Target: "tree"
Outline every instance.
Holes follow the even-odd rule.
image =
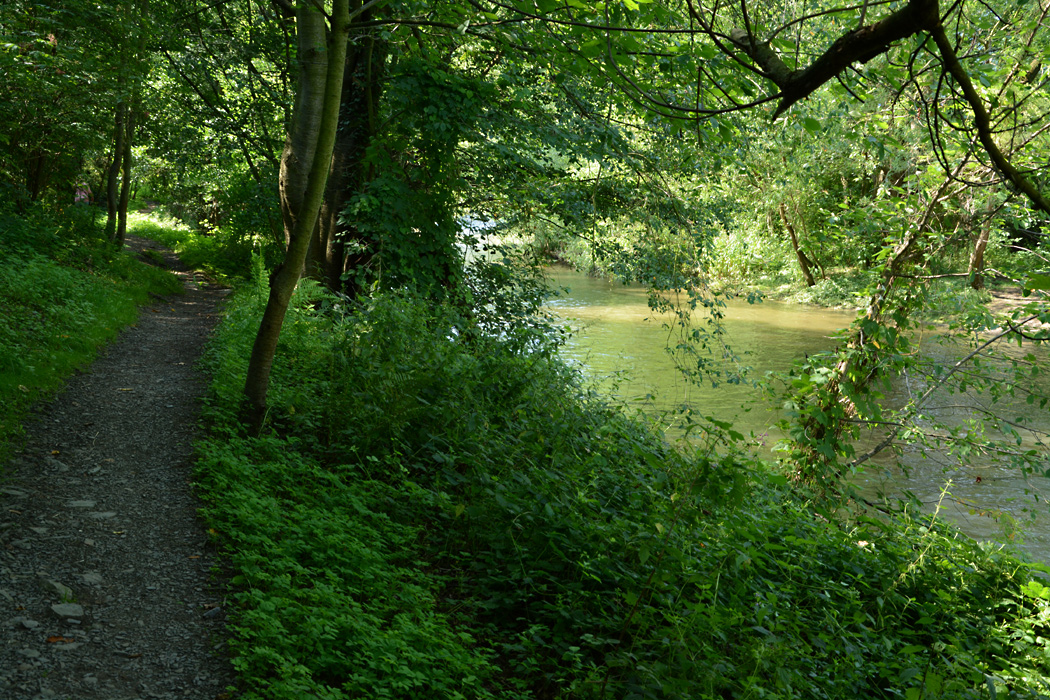
[[[1000,5],[962,1],[943,8],[936,0],[916,0],[879,4],[711,3],[688,0],[683,3],[584,3],[513,2],[486,3],[492,23],[516,20],[545,28],[552,38],[550,45],[567,71],[582,66],[616,85],[638,108],[666,120],[692,120],[699,128],[714,126],[733,139],[728,119],[759,110],[778,122],[801,110],[807,130],[824,134],[819,116],[805,111],[805,101],[824,90],[836,101],[874,102],[886,109],[912,108],[925,123],[931,159],[940,163],[945,180],[912,184],[911,195],[925,199],[921,220],[905,222],[901,236],[880,253],[880,281],[873,290],[868,313],[849,336],[813,417],[833,421],[834,429],[808,430],[804,417],[798,434],[830,436],[855,417],[855,407],[897,344],[885,340],[902,336],[917,301],[910,287],[922,275],[926,238],[941,231],[945,205],[972,187],[995,186],[990,173],[1041,211],[1050,212],[1050,204],[1038,185],[1046,176],[1048,106],[1039,81],[1047,38],[1041,32],[1049,8],[1034,4]],[[839,448],[819,439],[810,442],[802,462],[832,460]]]
[[[110,18],[114,8],[107,3],[69,2],[59,9],[45,5],[17,0],[6,5],[0,21],[0,185],[4,190],[4,198],[23,211],[29,203],[42,200],[51,191],[64,203],[71,201],[74,183],[89,153],[103,145],[111,131],[104,122],[114,101],[112,52],[108,50],[113,28]]]
[[[252,350],[245,385],[245,394],[249,402],[249,424],[254,433],[261,429],[265,415],[269,377],[281,328],[293,291],[300,278],[317,221],[331,164],[338,125],[350,16],[349,0],[335,0],[328,22],[321,9],[306,0],[300,0],[295,7],[297,35],[297,52],[300,70],[292,123],[281,159],[281,201],[288,246],[284,261],[271,276],[269,297]]]
[[[137,6],[134,0],[125,0],[121,7],[122,12],[117,26],[119,63],[116,85],[117,103],[115,110],[112,153],[107,174],[106,192],[107,208],[106,237],[118,245],[123,246],[127,227],[127,211],[130,197],[132,172],[132,153],[141,106],[144,83],[149,74],[149,59],[147,52],[148,30],[146,24],[149,14],[148,0],[139,0]]]

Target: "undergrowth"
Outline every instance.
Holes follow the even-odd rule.
[[[228,231],[220,227],[207,231],[191,227],[173,218],[164,216],[159,212],[130,214],[128,219],[135,225],[137,234],[161,243],[175,252],[183,263],[189,267],[206,271],[217,279],[226,282],[233,282],[247,278],[251,271],[252,255],[262,255],[273,266],[280,260],[283,250],[271,241],[258,236]]]
[[[19,439],[26,411],[42,394],[58,388],[71,372],[94,359],[97,348],[110,340],[118,330],[137,319],[137,305],[146,302],[151,294],[170,294],[182,290],[178,280],[168,272],[141,263],[105,242],[95,208],[77,207],[58,213],[36,208],[23,217],[0,210],[0,460],[7,456]]]
[[[284,330],[272,381],[268,434],[248,439],[237,422],[245,364],[265,297],[265,276],[259,270],[255,283],[236,294],[206,356],[214,381],[206,409],[212,436],[201,445],[197,476],[209,521],[233,569],[235,651],[246,699],[325,698],[946,698],[1039,697],[1048,692],[1050,590],[1031,577],[1033,567],[936,522],[907,516],[842,520],[799,495],[755,458],[675,449],[583,388],[561,363],[542,331],[466,334],[460,312],[403,294],[386,294],[353,305],[302,283]]]

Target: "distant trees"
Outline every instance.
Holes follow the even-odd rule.
[[[25,0],[11,0],[0,17],[0,188],[5,199],[21,209],[45,196],[49,190],[57,190],[72,203],[75,180],[87,155],[104,144],[111,131],[106,129],[106,116],[113,101],[115,63],[107,45],[108,33],[115,32],[107,12],[114,8],[102,3],[70,2],[60,9]]]

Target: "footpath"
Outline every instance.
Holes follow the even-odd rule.
[[[129,247],[140,256],[153,249],[182,278],[186,292],[143,307],[138,324],[125,330],[91,367],[73,377],[64,391],[38,410],[27,428],[26,448],[7,465],[0,465],[0,697],[4,700],[69,699],[141,700],[154,699],[226,700],[235,677],[228,658],[222,583],[211,573],[217,559],[200,520],[191,487],[192,444],[197,430],[199,403],[207,384],[194,366],[217,319],[217,305],[225,292],[183,268],[173,254],[149,241],[129,237]]]

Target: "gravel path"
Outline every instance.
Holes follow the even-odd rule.
[[[227,658],[222,586],[210,573],[215,560],[189,485],[199,399],[206,385],[194,365],[217,318],[216,306],[224,293],[181,267],[175,257],[152,242],[129,237],[129,247],[140,255],[147,248],[159,251],[185,282],[186,295],[158,299],[142,309],[138,324],[124,331],[90,368],[74,377],[52,403],[40,407],[28,430],[27,448],[0,473],[0,699],[5,700],[102,698],[109,700],[161,698],[230,699],[234,675]]]

